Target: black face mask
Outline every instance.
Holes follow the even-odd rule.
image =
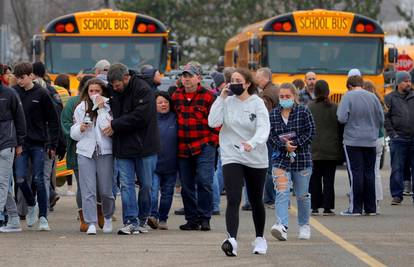
[[[230,85],[229,89],[236,95],[240,96],[244,91],[243,84],[230,84]]]

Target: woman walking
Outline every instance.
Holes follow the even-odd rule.
[[[82,208],[85,221],[88,225],[87,235],[96,235],[96,225],[98,221],[97,214],[97,185],[102,200],[104,219],[103,233],[112,233],[112,217],[115,207],[115,202],[112,190],[113,160],[112,151],[112,142],[111,138],[103,134],[102,129],[107,127],[111,119],[109,106],[106,102],[108,94],[107,89],[103,81],[97,78],[93,78],[87,82],[84,89],[81,94],[79,104],[76,108],[74,114],[74,123],[70,131],[71,138],[78,142],[76,146],[76,152],[78,155],[79,181],[82,194]]]
[[[252,214],[255,227],[256,238],[253,244],[253,254],[266,254],[267,244],[263,236],[265,221],[265,211],[262,199],[264,186],[268,164],[268,158],[266,142],[269,135],[269,115],[263,101],[256,94],[256,85],[249,70],[245,69],[236,69],[231,78],[231,84],[227,84],[212,106],[208,119],[210,127],[221,127],[219,138],[225,188],[227,200],[226,217],[226,226],[228,233],[228,237],[222,244],[221,248],[227,256],[237,256],[237,234],[239,223],[239,210],[244,182],[246,184],[247,192],[252,209]],[[229,96],[230,91],[233,95]]]
[[[270,121],[271,127],[269,140],[273,143],[272,163],[273,167],[272,174],[275,186],[276,194],[275,208],[276,212],[276,224],[271,228],[271,232],[274,237],[281,241],[287,240],[288,218],[288,209],[290,194],[290,188],[292,183],[296,195],[298,210],[299,239],[309,239],[311,234],[309,223],[311,197],[308,191],[309,185],[309,181],[312,171],[312,162],[310,148],[311,141],[315,131],[315,127],[312,115],[308,108],[302,105],[298,105],[298,95],[297,90],[293,84],[289,83],[284,83],[280,86],[279,97],[279,106],[273,109],[270,115]]]

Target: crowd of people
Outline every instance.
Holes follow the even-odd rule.
[[[244,209],[251,209],[255,230],[252,253],[267,254],[267,243],[264,237],[265,225],[265,206],[275,209],[275,223],[269,230],[277,240],[286,241],[288,237],[290,196],[295,193],[298,211],[299,239],[307,240],[311,238],[310,215],[335,216],[335,174],[337,166],[346,162],[349,176],[349,207],[339,214],[346,216],[377,215],[383,195],[379,168],[385,134],[390,137],[391,161],[390,185],[393,205],[400,205],[405,193],[404,182],[414,174],[414,92],[411,87],[411,75],[407,72],[396,72],[396,89],[381,100],[372,82],[363,79],[361,72],[355,68],[349,71],[346,85],[347,91],[338,105],[330,100],[329,84],[312,72],[305,73],[304,79],[278,85],[272,84],[272,70],[263,67],[254,73],[242,68],[225,68],[223,73],[213,71],[214,88],[208,90],[201,85],[202,71],[199,62],[190,62],[183,67],[178,83],[166,92],[157,90],[160,80],[160,72],[152,66],[144,66],[137,74],[122,64],[101,60],[96,63],[94,74],[81,76],[77,94],[71,97],[68,75],[59,75],[54,82],[47,79],[44,64],[23,62],[11,68],[1,64],[0,110],[0,232],[22,232],[20,216],[24,216],[28,227],[38,226],[39,231],[51,231],[48,214],[57,200],[53,175],[56,162],[66,156],[67,169],[73,170],[77,185],[76,200],[81,231],[94,236],[100,227],[104,233],[112,233],[116,198],[120,192],[122,207],[122,226],[116,232],[120,235],[132,235],[149,232],[149,228],[167,230],[176,182],[180,182],[185,222],[178,229],[185,231],[210,231],[211,216],[220,214],[220,194],[225,191],[227,202],[225,215],[227,236],[221,247],[226,256],[236,256],[240,205],[245,197]],[[20,210],[25,204],[27,211],[24,215]]]

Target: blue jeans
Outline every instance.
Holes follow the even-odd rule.
[[[213,211],[220,211],[220,202],[221,192],[223,191],[224,183],[222,169],[222,165],[220,153],[220,149],[218,149],[218,158],[215,172],[213,178]]]
[[[404,180],[404,175],[406,168],[406,164],[410,164],[409,165],[413,171],[414,169],[414,151],[414,138],[404,138],[399,137],[395,138],[392,138],[390,144],[391,165],[390,188],[392,197],[396,197],[403,198]],[[414,171],[411,172],[412,177],[414,177]],[[409,162],[407,162],[407,158],[411,158]],[[412,185],[414,186],[414,182]]]
[[[210,145],[205,145],[202,149],[201,154],[187,158],[179,158],[178,163],[182,186],[182,190],[181,192],[184,206],[185,218],[188,222],[197,223],[201,220],[210,220],[212,211],[212,193],[214,169],[215,153],[216,148]]]
[[[33,182],[36,187],[37,196],[37,200],[39,207],[39,217],[47,217],[48,203],[48,194],[46,190],[44,178],[44,148],[40,146],[25,146],[22,153],[15,161],[15,170],[17,185],[21,190],[26,200],[28,206],[35,206],[36,202],[35,197],[29,186],[26,181],[28,178],[28,170],[29,166],[28,163],[30,158],[31,164],[31,173],[33,178]]]
[[[275,213],[278,224],[281,224],[288,228],[289,212],[288,214],[289,199],[291,194],[290,189],[292,183],[296,194],[298,213],[298,225],[301,226],[309,224],[311,201],[311,197],[308,190],[310,178],[312,171],[312,167],[298,172],[287,172],[283,170],[273,168],[272,173],[276,192],[275,207]]]
[[[153,179],[152,183],[151,196],[151,216],[152,216],[162,221],[166,222],[168,218],[168,214],[172,204],[174,191],[177,175],[176,173],[164,174],[159,174],[155,173]],[[159,191],[162,193],[160,198],[159,205],[158,207],[158,203]]]
[[[123,221],[124,224],[132,224],[136,225],[145,223],[150,213],[151,207],[151,189],[153,176],[157,161],[157,155],[152,155],[152,156],[132,158],[118,158],[117,163],[121,187],[121,197]],[[135,181],[137,175],[140,188],[138,198],[138,203],[136,198]]]

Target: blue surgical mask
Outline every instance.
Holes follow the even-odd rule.
[[[280,99],[280,101],[279,102],[283,109],[285,109],[292,108],[294,104],[294,103],[293,99]]]

